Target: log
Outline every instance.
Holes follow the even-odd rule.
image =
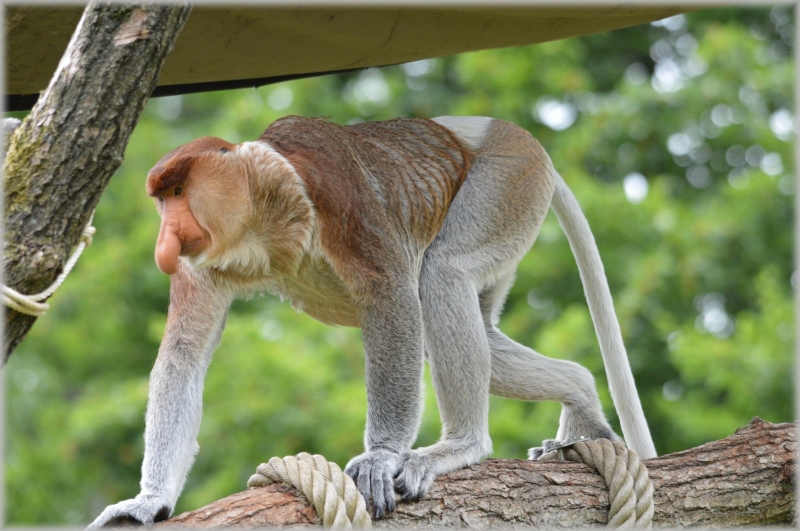
[[[106,185],[120,164],[130,135],[157,81],[162,65],[190,12],[188,4],[121,5],[93,3],[87,7],[47,90],[42,94],[31,112],[13,134],[4,166],[5,218],[4,272],[6,284],[23,294],[32,295],[44,290],[56,279],[78,241]],[[5,324],[5,361],[37,319],[8,309]]]
[[[757,418],[727,438],[684,451],[644,461],[655,487],[653,527],[676,527],[693,526],[713,528],[795,523],[794,470],[798,423],[772,424]],[[535,462],[512,459],[491,459],[440,477],[421,501],[410,503],[398,503],[396,513],[372,524],[378,528],[417,526],[495,527],[499,526],[564,527],[597,526],[606,524],[609,505],[606,487],[598,474],[583,463],[557,462]],[[320,525],[315,509],[291,486],[275,484],[240,492],[194,511],[183,513],[157,525],[175,528],[239,527],[244,528],[293,525],[304,527]]]

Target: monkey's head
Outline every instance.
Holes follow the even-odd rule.
[[[180,256],[188,257],[196,266],[218,254],[243,231],[249,218],[251,209],[246,169],[237,156],[235,145],[218,138],[204,137],[179,147],[167,154],[149,171],[147,179],[147,193],[154,199],[162,221],[155,251],[155,259],[160,271],[172,276],[177,270]]]

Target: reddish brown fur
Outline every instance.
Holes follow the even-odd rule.
[[[320,239],[326,254],[334,268],[358,298],[370,299],[370,292],[387,286],[385,280],[412,272],[402,246],[423,249],[428,246],[439,230],[452,200],[466,176],[470,162],[470,156],[450,131],[434,122],[418,119],[401,119],[343,127],[320,119],[309,119],[291,116],[275,122],[259,137],[289,160],[305,184],[319,223]],[[398,235],[407,240],[398,242]]]
[[[235,146],[221,139],[213,137],[203,137],[175,149],[160,159],[147,175],[147,194],[153,197],[158,196],[173,188],[186,182],[193,163],[198,155],[208,152],[218,152],[222,149],[232,150]]]

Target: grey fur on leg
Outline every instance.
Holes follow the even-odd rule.
[[[603,413],[591,373],[583,367],[573,362],[548,358],[529,348],[515,342],[492,326],[487,332],[492,350],[492,394],[527,401],[556,401],[562,403],[562,411],[556,440],[566,440],[580,437],[617,439]],[[536,381],[537,385],[531,385],[530,381]]]
[[[420,295],[425,325],[425,345],[443,426],[441,440],[434,445],[415,450],[403,456],[395,485],[404,499],[418,499],[427,491],[435,476],[479,462],[492,451],[488,428],[488,401],[492,369],[491,350],[482,315],[479,294],[502,280],[504,286],[510,285],[508,278],[534,241],[546,213],[553,187],[553,178],[542,150],[530,136],[501,122],[492,122],[484,128],[482,139],[472,132],[464,135],[478,150],[466,180],[451,206],[441,230],[426,252],[420,276]],[[460,132],[468,131],[469,119],[451,119],[444,123]]]
[[[182,490],[198,448],[196,438],[199,431],[202,412],[202,397],[204,377],[213,351],[220,339],[231,297],[224,289],[214,289],[212,282],[202,273],[187,271],[183,265],[181,271],[171,278],[171,302],[166,329],[157,360],[150,376],[149,396],[145,422],[145,453],[142,466],[141,493],[134,498],[107,507],[92,524],[96,528],[129,520],[148,525],[169,517]],[[197,289],[199,283],[204,283],[204,289]]]
[[[481,309],[492,354],[491,393],[498,396],[527,401],[557,401],[563,405],[556,439],[548,440],[556,442],[585,438],[606,438],[610,440],[619,440],[605,418],[592,374],[585,368],[571,361],[548,358],[531,349],[512,340],[496,328],[503,302],[511,283],[509,278],[501,281],[480,295]],[[534,447],[527,452],[530,459],[538,458],[545,450],[541,447]]]
[[[407,451],[417,436],[421,413],[421,386],[423,357],[421,332],[422,324],[420,303],[416,293],[416,280],[385,292],[382,303],[370,308],[362,320],[363,338],[365,347],[368,403],[367,425],[364,438],[366,451],[349,462],[344,471],[352,477],[367,502],[372,501],[374,519],[379,519],[395,510],[394,479],[397,473],[400,454]]]
[[[427,256],[421,277],[420,293],[426,332],[426,349],[443,427],[441,440],[436,444],[404,454],[395,485],[404,500],[418,499],[426,493],[436,476],[478,462],[492,451],[488,428],[488,399],[490,366],[489,349],[482,324],[476,290],[472,283],[459,272],[442,264],[437,264],[436,253]]]

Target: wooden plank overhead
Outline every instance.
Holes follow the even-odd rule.
[[[685,7],[615,5],[583,7],[523,6],[490,8],[485,6],[388,7],[311,5],[297,7],[275,6],[201,6],[195,7],[163,69],[155,95],[173,94],[261,85],[289,79],[376,66],[382,66],[485,49],[531,44],[611,30],[646,23],[686,11]],[[7,6],[6,10],[7,62],[6,92],[9,109],[30,108],[39,92],[45,89],[82,13],[82,7]]]

